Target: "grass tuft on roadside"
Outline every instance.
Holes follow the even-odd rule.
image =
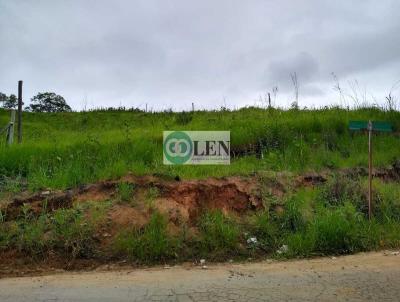
[[[179,241],[168,233],[167,226],[167,220],[162,214],[156,211],[152,215],[148,224],[142,228],[135,228],[131,230],[123,230],[117,235],[113,245],[114,252],[119,255],[127,256],[132,260],[144,263],[148,263],[164,261],[174,258],[179,247]]]

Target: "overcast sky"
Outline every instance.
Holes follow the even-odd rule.
[[[177,110],[189,110],[193,101],[197,108],[239,107],[260,104],[260,97],[277,85],[276,106],[287,106],[295,99],[290,74],[296,72],[299,86],[299,106],[305,106],[347,103],[353,105],[351,98],[341,99],[333,88],[335,84],[332,72],[336,75],[345,94],[357,95],[361,102],[365,97],[371,102],[383,103],[385,95],[400,78],[400,1],[337,0],[333,1],[270,0],[203,0],[199,1],[183,0],[104,1],[66,0],[0,0],[0,91],[8,94],[17,92],[17,80],[24,80],[24,99],[26,103],[36,92],[53,91],[63,96],[74,109],[104,106],[146,106],[159,110],[170,108]],[[400,97],[398,85],[392,89],[395,96]]]

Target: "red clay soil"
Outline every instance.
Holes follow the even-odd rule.
[[[139,228],[145,226],[148,221],[148,215],[137,209],[128,205],[124,205],[116,204],[110,210],[108,214],[109,220],[113,222],[118,229],[127,227],[132,225]]]
[[[15,198],[6,206],[7,220],[12,220],[22,214],[22,208],[23,204],[29,204],[30,210],[35,214],[40,214],[43,210],[43,204],[47,203],[47,210],[51,211],[60,208],[68,208],[77,202],[113,200],[117,198],[118,183],[122,182],[129,183],[135,187],[134,193],[138,199],[145,199],[144,195],[151,187],[156,190],[157,194],[151,202],[156,208],[170,216],[172,220],[177,219],[190,220],[196,217],[203,209],[220,209],[226,212],[233,212],[242,213],[249,210],[257,210],[262,208],[262,202],[257,177],[249,178],[233,177],[217,179],[213,178],[202,180],[192,180],[184,181],[166,180],[152,176],[138,177],[129,175],[116,181],[105,181],[62,192],[58,191],[54,192],[46,191],[29,195],[25,192]],[[112,219],[122,224],[126,220],[133,221],[129,217],[139,221],[144,212],[127,206],[121,206],[113,207],[113,212],[110,213]]]
[[[257,182],[253,179],[247,179],[236,177],[222,179],[213,179],[164,183],[159,187],[162,198],[157,204],[161,207],[169,211],[178,210],[185,220],[191,220],[197,217],[200,212],[205,209],[220,209],[226,212],[233,212],[242,213],[249,210],[257,210],[262,208],[262,204],[260,192]]]

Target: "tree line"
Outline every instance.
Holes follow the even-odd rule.
[[[72,111],[71,107],[67,103],[65,99],[61,96],[53,92],[41,92],[34,96],[31,100],[30,105],[24,108],[25,111],[36,112],[68,112]],[[17,108],[18,103],[18,99],[13,93],[8,96],[5,94],[0,92],[0,106],[5,109],[13,109]]]

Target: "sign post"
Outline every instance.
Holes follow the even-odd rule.
[[[350,121],[349,125],[349,129],[353,131],[357,131],[368,130],[368,178],[369,176],[368,183],[368,218],[371,219],[372,213],[372,131],[387,132],[392,132],[392,127],[390,123],[384,122],[374,122],[370,120],[368,121]]]
[[[369,179],[368,184],[369,182],[368,195],[368,213],[369,221],[371,218],[371,213],[372,193],[372,141],[371,143],[372,136],[372,132],[373,126],[371,120],[369,120],[368,125],[368,153],[369,151],[368,158],[368,167],[369,167],[368,171]]]

